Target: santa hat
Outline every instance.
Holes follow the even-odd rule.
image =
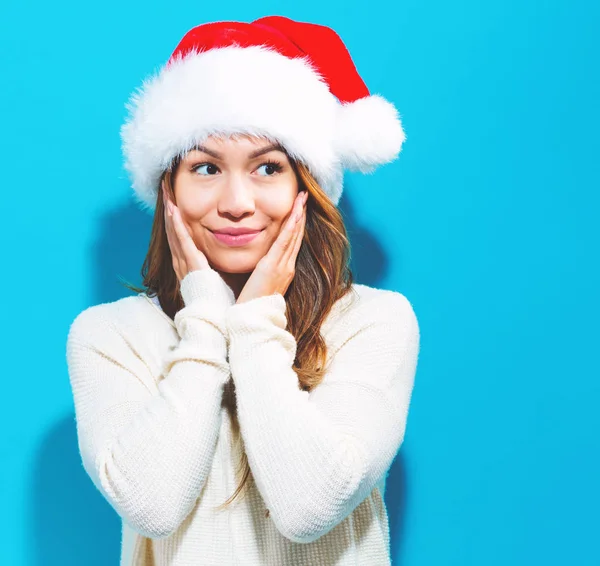
[[[129,114],[121,130],[125,167],[131,177],[136,200],[145,209],[154,210],[160,177],[176,156],[183,157],[188,151],[211,135],[247,134],[261,136],[282,145],[290,157],[303,162],[336,206],[342,194],[344,169],[370,172],[378,165],[395,160],[406,137],[396,108],[381,96],[370,93],[357,71],[346,47],[336,32],[325,26],[294,21],[280,16],[270,16],[249,23],[218,22],[199,25],[186,33],[164,67],[143,82],[126,104]]]

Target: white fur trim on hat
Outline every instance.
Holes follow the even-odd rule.
[[[394,106],[380,97],[372,96],[342,106],[307,59],[286,57],[265,46],[240,47],[236,45],[191,53],[173,60],[156,74],[144,80],[142,85],[131,97],[126,106],[130,114],[120,130],[126,169],[130,174],[137,201],[145,208],[154,211],[160,177],[176,156],[181,156],[211,135],[229,135],[237,133],[261,136],[280,143],[292,158],[303,162],[336,205],[341,197],[344,166],[364,168],[394,159],[404,138]]]

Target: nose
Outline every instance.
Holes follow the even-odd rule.
[[[219,213],[233,217],[240,217],[246,214],[254,212],[255,206],[253,190],[250,182],[243,174],[231,173],[224,178],[222,189],[219,196],[218,205],[218,209]]]

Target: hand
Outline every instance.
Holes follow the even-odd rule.
[[[308,196],[308,191],[303,191],[298,194],[288,218],[276,239],[265,256],[260,259],[237,299],[238,304],[252,299],[277,293],[284,295],[295,274],[296,259],[303,240],[306,217],[306,203]]]
[[[179,210],[177,206],[172,202],[168,196],[163,181],[161,188],[165,212],[165,228],[172,257],[173,263],[173,267],[180,282],[189,272],[201,269],[206,269],[210,268],[207,258],[196,246],[187,228],[184,223]]]

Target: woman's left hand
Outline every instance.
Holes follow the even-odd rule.
[[[308,191],[303,191],[298,193],[290,214],[278,236],[271,246],[267,254],[260,259],[237,299],[238,304],[252,299],[277,293],[284,295],[295,274],[296,259],[303,240],[306,217],[306,203],[308,196]]]

